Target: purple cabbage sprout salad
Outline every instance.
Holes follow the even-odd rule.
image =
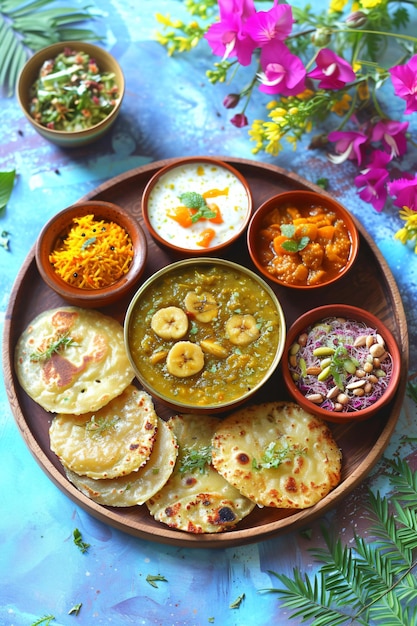
[[[389,383],[392,372],[392,358],[386,348],[384,339],[376,330],[359,321],[337,317],[329,317],[309,327],[301,333],[289,349],[289,366],[292,377],[297,387],[307,399],[326,410],[340,412],[350,412],[359,411],[371,406],[383,395]]]

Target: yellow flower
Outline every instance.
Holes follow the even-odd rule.
[[[340,116],[341,116],[349,110],[352,99],[350,95],[348,94],[343,94],[342,98],[338,101],[333,104],[331,108],[331,111],[335,113]]]
[[[329,11],[330,12],[342,12],[348,1],[349,0],[330,0]]]
[[[360,0],[361,6],[366,9],[370,9],[375,7],[383,3],[383,0]]]

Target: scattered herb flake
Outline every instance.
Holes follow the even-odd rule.
[[[229,605],[230,610],[231,609],[235,609],[239,608],[245,598],[245,594],[244,593],[242,594],[236,598],[236,600]]]
[[[318,179],[317,178],[316,184],[320,187],[325,190],[327,190],[329,186],[329,179],[325,178],[326,177],[322,177]]]
[[[75,604],[68,612],[68,615],[75,614],[73,615],[78,615],[82,606],[82,603],[77,603],[79,604]]]
[[[3,230],[1,233],[0,238],[0,246],[4,248],[7,251],[9,251],[9,240],[10,242],[9,234],[7,231]]]
[[[80,531],[76,528],[73,532],[74,544],[79,548],[82,553],[86,553],[87,552],[90,545],[82,540],[82,536]]]
[[[148,574],[146,578],[146,581],[152,586],[156,588],[158,588],[158,585],[155,583],[158,581],[164,582],[168,582],[166,578],[164,576],[157,574],[159,575],[152,575]]]

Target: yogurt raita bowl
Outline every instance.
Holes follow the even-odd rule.
[[[182,256],[210,256],[217,253],[231,244],[243,234],[249,222],[252,211],[252,198],[249,186],[242,174],[233,167],[223,161],[208,157],[191,157],[176,160],[160,169],[149,181],[142,196],[142,213],[145,224],[151,235],[160,245]]]

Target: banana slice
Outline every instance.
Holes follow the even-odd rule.
[[[181,308],[174,306],[171,306],[162,308],[155,312],[151,321],[151,328],[158,336],[166,340],[176,340],[184,337],[188,329],[188,318],[185,312]]]
[[[177,341],[168,352],[166,363],[167,369],[170,374],[181,378],[188,377],[198,373],[204,368],[204,355],[200,346],[189,341]]]
[[[231,343],[242,346],[247,345],[257,339],[260,334],[255,318],[249,314],[242,315],[238,314],[233,314],[225,324],[226,333]]]
[[[211,321],[217,317],[218,307],[216,300],[211,294],[206,292],[198,293],[194,291],[191,291],[186,294],[184,301],[185,306],[188,312],[192,313],[198,321],[205,323]]]

